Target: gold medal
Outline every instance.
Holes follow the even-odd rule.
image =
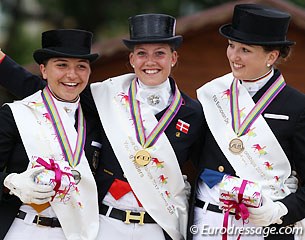
[[[243,143],[239,138],[235,138],[231,140],[229,144],[229,149],[232,153],[236,154],[240,154],[244,149]]]
[[[137,164],[141,166],[145,166],[151,161],[151,157],[148,151],[144,150],[140,150],[138,151],[137,151],[134,157],[134,159]]]
[[[79,183],[81,179],[81,175],[79,171],[72,169],[71,172],[73,176],[75,183],[76,184],[78,184]]]

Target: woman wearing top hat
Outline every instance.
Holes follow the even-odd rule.
[[[90,54],[91,48],[92,33],[80,30],[70,29],[66,30],[52,30],[42,33],[42,49],[36,50],[33,54],[35,61],[39,64],[42,76],[47,82],[47,86],[43,89],[22,100],[5,105],[0,110],[0,177],[1,181],[0,204],[0,239],[74,239],[93,240],[97,237],[99,226],[97,194],[97,188],[92,172],[92,159],[94,150],[90,142],[100,142],[96,129],[99,123],[91,119],[85,120],[79,101],[79,95],[86,86],[91,72],[90,63],[97,59],[98,54]]]
[[[290,17],[288,13],[254,4],[235,5],[232,24],[223,25],[220,29],[220,34],[228,39],[227,56],[232,72],[211,81],[197,90],[197,96],[203,107],[204,113],[209,129],[206,135],[206,141],[210,143],[204,147],[199,166],[200,172],[198,176],[191,216],[194,225],[189,232],[189,239],[221,239],[222,235],[210,231],[220,228],[230,230],[227,235],[222,236],[226,239],[236,239],[240,230],[245,227],[241,239],[294,239],[293,234],[284,234],[284,227],[279,234],[280,228],[297,222],[305,217],[305,198],[303,185],[296,193],[291,193],[284,182],[295,168],[304,183],[305,163],[305,96],[301,93],[286,84],[284,77],[277,67],[278,63],[288,57],[291,47],[294,43],[286,38]],[[220,183],[224,175],[236,176],[244,180],[252,181],[261,185],[262,204],[257,208],[250,208],[243,212],[231,203],[225,202],[236,210],[242,218],[236,221],[234,214],[225,215],[219,208],[220,202],[220,191],[223,187]],[[238,194],[244,194],[238,190]]]
[[[171,69],[176,65],[178,56],[177,49],[182,41],[182,36],[175,36],[175,18],[162,14],[145,14],[133,16],[129,19],[130,33],[130,39],[124,39],[124,43],[130,50],[129,59],[135,73],[115,77],[102,82],[91,84],[89,88],[81,94],[81,103],[86,112],[92,111],[89,115],[99,117],[103,126],[102,135],[101,159],[96,175],[96,179],[98,187],[100,216],[100,226],[99,237],[103,239],[167,239],[185,239],[188,209],[186,185],[180,169],[195,151],[195,147],[203,133],[203,114],[200,104],[181,92],[171,76]],[[20,68],[6,56],[0,65],[1,79],[2,84],[19,96],[23,96],[29,93],[39,86],[38,78]],[[3,75],[12,74],[12,79],[8,81]]]
[[[132,217],[127,215],[123,221],[128,222],[132,218],[136,218],[134,227],[103,215],[100,230],[103,236],[112,236],[117,240],[124,234],[132,234],[137,239],[165,239],[162,229],[166,232],[166,239],[185,239],[188,209],[186,189],[180,168],[189,158],[202,130],[202,124],[203,116],[200,104],[181,92],[170,74],[177,61],[177,49],[182,41],[182,36],[175,36],[175,19],[171,16],[160,14],[145,14],[134,16],[129,19],[130,29],[130,39],[123,39],[124,43],[130,50],[129,61],[135,73],[115,77],[100,83],[91,84],[91,90],[102,124],[115,156],[115,164],[120,164],[120,171],[109,164],[104,165],[113,175],[106,172],[97,175],[97,182],[102,178],[110,180],[108,191],[103,199],[103,203],[100,207],[100,212],[113,207],[120,210],[133,210]],[[146,215],[156,223],[138,225]],[[127,188],[126,194],[118,188]],[[102,158],[101,162],[107,161]]]

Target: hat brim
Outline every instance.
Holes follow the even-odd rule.
[[[222,26],[219,29],[219,33],[223,36],[231,40],[242,43],[252,45],[261,45],[265,46],[276,45],[293,45],[296,43],[295,42],[287,40],[283,41],[277,41],[271,40],[269,41],[265,39],[259,39],[252,35],[243,33],[241,38],[241,34],[237,31],[232,28],[232,24],[227,24]]]
[[[150,38],[144,39],[146,38],[138,39],[131,39],[133,40],[127,39],[123,39],[123,41],[127,48],[131,49],[131,50],[133,49],[135,45],[139,44],[150,43],[166,43],[172,46],[175,50],[180,47],[181,44],[183,40],[182,36],[173,36],[175,37],[165,38]]]
[[[46,49],[39,49],[34,52],[33,55],[34,60],[39,64],[42,64],[44,61],[54,57],[76,58],[77,58],[90,60],[90,64],[91,63],[98,59],[99,55],[99,54],[96,53],[92,54],[81,54],[67,53],[59,52],[54,50]]]

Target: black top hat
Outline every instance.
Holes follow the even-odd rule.
[[[91,63],[98,58],[99,54],[91,54],[91,46],[93,34],[87,31],[74,29],[57,29],[48,31],[42,33],[42,49],[37,49],[33,54],[35,61],[39,64],[43,63],[44,61],[53,57],[60,57],[75,58],[88,59]]]
[[[171,45],[175,50],[179,47],[182,42],[182,35],[175,36],[175,31],[176,19],[171,16],[163,14],[140,14],[142,15],[137,15],[129,18],[129,27],[130,39],[123,39],[124,44],[130,49],[133,49],[134,45],[144,43],[167,43]]]
[[[235,6],[233,16],[232,24],[227,24],[220,27],[219,32],[224,36],[229,39],[239,42],[247,44],[260,45],[292,45],[296,43],[288,40],[287,41],[286,36],[290,20],[290,16],[288,13],[284,12],[264,6],[256,4],[240,4]]]

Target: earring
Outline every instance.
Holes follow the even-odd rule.
[[[271,64],[270,65],[268,62],[267,67],[270,68]]]
[[[131,64],[132,68],[136,68],[134,67],[136,66],[132,65]]]
[[[172,67],[176,66],[174,65],[176,64],[171,64]]]

